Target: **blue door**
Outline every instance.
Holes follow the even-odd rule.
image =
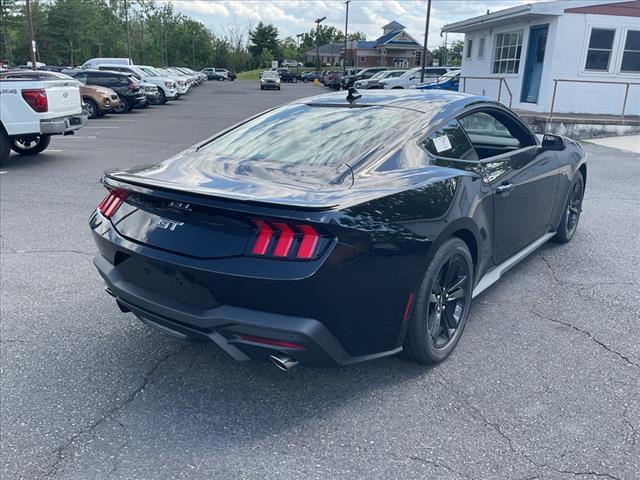
[[[548,30],[548,25],[538,25],[530,28],[529,40],[526,59],[521,97],[521,102],[533,103],[537,103],[538,99],[545,53]]]

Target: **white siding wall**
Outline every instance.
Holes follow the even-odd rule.
[[[555,16],[544,17],[527,23],[523,22],[473,32],[465,34],[465,47],[463,51],[462,76],[504,77],[513,93],[512,107],[529,111],[548,112],[551,106],[554,79],[573,79],[640,82],[640,74],[621,74],[619,70],[627,28],[638,29],[638,18],[600,15],[566,14],[559,17]],[[561,112],[607,114],[620,114],[625,90],[624,85],[608,85],[563,83],[558,86],[554,111]],[[529,36],[529,27],[548,23],[549,29],[538,104],[520,102]],[[583,72],[591,26],[613,28],[617,29],[613,47],[613,54],[609,73]],[[524,31],[520,67],[517,74],[492,74],[496,35],[501,32]],[[480,80],[466,79],[465,92],[497,98],[499,81],[495,80]],[[640,85],[630,87],[626,110],[628,115],[640,115]],[[478,58],[480,37],[485,37],[484,58]],[[468,40],[473,38],[473,49],[471,59],[466,58]],[[508,105],[509,98],[503,86],[500,101]]]

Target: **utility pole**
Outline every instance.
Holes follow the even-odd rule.
[[[444,56],[443,65],[444,66],[448,65],[448,41],[447,32],[445,32]]]
[[[131,47],[130,30],[128,12],[128,5],[127,0],[124,0],[125,18],[126,31],[127,39],[127,52],[128,58],[131,62]]]
[[[421,70],[420,83],[424,82],[424,78],[427,56],[427,47],[429,27],[431,6],[431,0],[428,0],[427,6],[427,10],[425,27],[424,42],[422,54],[421,66]]]
[[[319,47],[319,31],[320,23],[326,19],[326,15],[325,17],[319,18],[315,20],[316,25],[317,23],[316,36],[316,72],[319,72],[320,68]]]
[[[30,47],[31,60],[32,64],[32,69],[37,71],[36,52],[36,44],[34,35],[31,4],[31,0],[26,0],[27,19]]]
[[[345,21],[344,44],[343,67],[343,75],[346,75],[347,52],[348,29],[348,23],[349,5],[351,0],[347,0],[344,2],[346,6]]]

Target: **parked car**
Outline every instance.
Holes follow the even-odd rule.
[[[135,78],[123,73],[110,71],[94,70],[81,70],[73,74],[73,77],[85,85],[95,85],[109,88],[116,92],[119,98],[120,103],[112,109],[116,113],[124,113],[129,111],[133,108],[145,105],[148,102],[140,83]]]
[[[119,106],[120,100],[116,92],[106,87],[91,85],[80,85],[80,93],[85,106],[84,107],[89,119],[93,119],[108,113]]]
[[[284,68],[288,68],[301,66],[303,66],[298,64],[301,63],[294,60],[283,60],[280,66]]]
[[[231,81],[235,81],[237,77],[237,75],[235,71],[232,70],[222,69],[226,71],[228,78]]]
[[[323,72],[319,71],[309,71],[303,74],[302,75],[302,81],[305,83],[309,82],[313,82],[316,79],[320,79]]]
[[[459,90],[460,74],[460,70],[453,70],[440,77],[437,81],[433,82],[427,82],[411,87],[420,90],[446,90],[457,91]]]
[[[341,82],[341,86],[343,89],[347,89],[354,85],[356,81],[368,79],[372,77],[379,72],[387,70],[389,69],[386,67],[373,67],[360,70],[357,74],[351,75],[343,76]]]
[[[410,88],[411,86],[419,84],[421,80],[421,68],[417,67],[407,71],[406,73],[399,77],[395,78],[390,78],[382,80],[379,82],[383,87],[385,89],[403,89]],[[447,67],[424,67],[424,77],[425,81],[434,81],[439,77],[450,71],[454,70],[457,68]]]
[[[383,79],[400,77],[402,75],[407,71],[405,70],[385,70],[377,73],[368,79],[358,80],[354,82],[354,86],[358,89],[379,89],[383,88],[379,81],[383,80]]]
[[[342,72],[332,72],[325,77],[324,85],[328,88],[338,90],[340,90],[341,86],[341,80],[343,75]]]
[[[133,62],[128,58],[99,57],[90,59],[83,63],[80,69],[93,69],[97,68],[100,64],[121,65],[131,65]]]
[[[265,71],[261,74],[260,81],[260,90],[270,89],[274,89],[279,90],[281,89],[281,81],[279,76],[276,71]]]
[[[97,68],[101,70],[108,70],[121,72],[132,76],[139,80],[145,89],[145,94],[155,91],[151,88],[147,89],[148,84],[155,85],[157,89],[151,103],[164,104],[169,100],[177,98],[178,92],[175,80],[167,76],[159,75],[151,70],[146,69],[142,66],[134,65],[100,64]]]
[[[68,76],[52,72],[44,72],[28,70],[4,71],[0,75],[0,161],[7,161],[11,150],[23,155],[34,155],[43,151],[49,146],[51,136],[59,134],[72,134],[86,124],[88,115],[83,111],[79,83]]]
[[[211,81],[212,80],[223,81],[227,79],[227,74],[222,72],[217,72],[216,68],[209,67],[201,70],[201,72],[207,76],[207,80]]]
[[[297,83],[298,79],[297,75],[289,71],[288,69],[284,68],[279,68],[276,70],[280,78],[281,82],[286,83]]]
[[[191,88],[189,80],[182,74],[178,74],[170,70],[157,67],[153,67],[153,70],[157,71],[161,75],[166,76],[174,80],[176,84],[176,87],[178,92],[178,96],[187,94]]]
[[[561,243],[571,242],[579,223],[587,169],[585,154],[579,143],[551,134],[539,139],[508,107],[487,98],[448,91],[400,92],[362,91],[359,99],[336,92],[271,109],[153,167],[149,165],[107,172],[103,178],[108,193],[89,220],[99,253],[93,261],[122,312],[133,312],[146,324],[179,337],[211,340],[236,360],[270,360],[283,370],[297,365],[348,365],[401,352],[419,363],[441,363],[456,346],[464,330],[472,300],[517,263],[552,238]]]

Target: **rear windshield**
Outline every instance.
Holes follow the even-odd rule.
[[[341,165],[343,163],[351,164],[359,158],[392,144],[406,128],[422,114],[398,108],[374,106],[357,108],[314,106],[296,104],[281,107],[248,122],[205,145],[199,150],[210,152],[217,156],[237,159],[276,162],[285,165],[299,164],[313,166]]]

